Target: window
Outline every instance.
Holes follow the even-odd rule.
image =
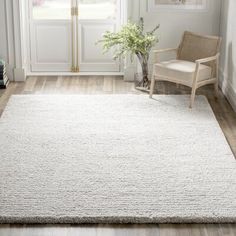
[[[197,11],[205,11],[207,8],[207,1],[209,0],[148,0],[149,10],[150,11],[167,10],[171,10],[169,9],[176,10],[183,10],[190,11],[188,10]]]
[[[57,19],[71,19],[71,0],[33,0],[33,19],[40,20],[40,19],[44,20]],[[117,0],[77,0],[79,7],[79,19],[115,19],[117,14]]]
[[[33,0],[33,19],[69,19],[72,17],[70,16],[71,10],[70,12],[71,6],[71,1],[69,0]]]
[[[115,19],[117,14],[117,0],[80,0],[79,5],[79,18],[82,19]]]

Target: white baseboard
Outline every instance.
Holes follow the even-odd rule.
[[[7,75],[10,81],[14,81],[13,67],[11,65],[7,64],[6,63],[6,67]]]
[[[70,77],[75,76],[124,76],[124,73],[122,72],[81,72],[77,73],[67,72],[28,72],[26,76],[40,76],[66,76]]]
[[[236,113],[236,92],[232,85],[230,83],[226,75],[221,71],[220,74],[221,74],[220,79],[220,85],[223,92],[226,97],[234,110]]]
[[[16,68],[13,70],[14,76],[14,81],[17,82],[23,82],[27,79],[26,78],[25,70],[21,68]]]

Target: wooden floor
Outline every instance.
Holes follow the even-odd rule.
[[[10,225],[4,225],[0,226],[0,236],[199,236],[218,236],[222,235],[227,236],[236,236],[236,224],[194,225],[189,225],[80,225],[76,226],[64,225],[36,225],[32,226]],[[0,90],[0,115],[4,109],[10,96],[14,94],[116,94],[141,93],[134,89],[133,83],[124,82],[121,77],[31,77],[24,83],[11,83],[7,90]],[[219,99],[215,100],[213,92],[213,88],[210,86],[199,90],[197,94],[206,95],[220,125],[236,157],[236,114],[227,101],[221,92]],[[159,83],[157,91],[160,94],[189,94],[190,90],[188,88],[169,83]]]

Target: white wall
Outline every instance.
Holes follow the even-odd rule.
[[[6,61],[7,65],[7,72],[8,76],[12,81],[13,79],[13,71],[15,63],[15,57],[13,39],[12,15],[7,14],[7,10],[12,12],[12,4],[8,1],[4,0],[0,0],[0,58],[4,59]],[[9,28],[8,25],[12,25]]]
[[[208,0],[208,9],[202,12],[187,10],[183,11],[179,10],[162,10],[150,12],[147,11],[148,6],[147,0],[140,0],[141,5],[140,8],[141,14],[144,18],[147,31],[151,29],[156,26],[154,25],[160,24],[160,28],[158,32],[160,40],[158,47],[160,48],[167,47],[177,47],[184,31],[187,30],[202,34],[215,35],[219,35],[220,15],[220,10],[221,0]]]
[[[7,74],[10,80],[19,81],[25,81],[25,75],[23,65],[23,58],[22,47],[21,43],[23,42],[22,36],[22,32],[20,27],[20,23],[21,19],[19,8],[20,4],[19,3],[20,0],[0,0],[0,57],[6,61],[7,65]]]
[[[221,54],[220,73],[220,78],[223,91],[233,107],[236,112],[236,21],[235,17],[236,13],[236,0],[223,0],[222,3],[221,26],[221,35],[223,39],[222,46]]]
[[[220,31],[220,22],[221,0],[208,0],[208,10],[200,12],[196,11],[165,10],[153,11],[148,11],[148,0],[134,0],[130,8],[131,8],[129,12],[130,18],[136,21],[141,17],[143,17],[145,22],[145,30],[149,31],[153,29],[156,25],[160,24],[160,28],[157,33],[160,41],[156,47],[158,48],[162,48],[177,47],[179,44],[184,31],[187,30],[202,34],[211,35],[219,35]],[[150,64],[150,68],[152,67]]]
[[[0,40],[1,44],[0,51],[0,57],[5,59],[5,61],[8,57],[7,44],[6,45],[7,40],[6,29],[6,21],[5,6],[5,2],[2,0],[0,0],[0,27]]]

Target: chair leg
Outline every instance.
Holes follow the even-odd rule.
[[[197,83],[200,69],[199,70],[200,66],[200,63],[197,63],[196,66],[195,73],[193,79],[192,91],[191,96],[190,105],[190,109],[194,108],[193,107],[194,102],[196,94],[196,91],[198,87]]]
[[[196,88],[192,88],[191,98],[190,103],[190,109],[194,108],[193,107],[194,102],[196,94]]]
[[[156,80],[155,82],[155,76],[153,75],[152,77],[150,89],[150,96],[148,97],[152,98],[154,90]]]

